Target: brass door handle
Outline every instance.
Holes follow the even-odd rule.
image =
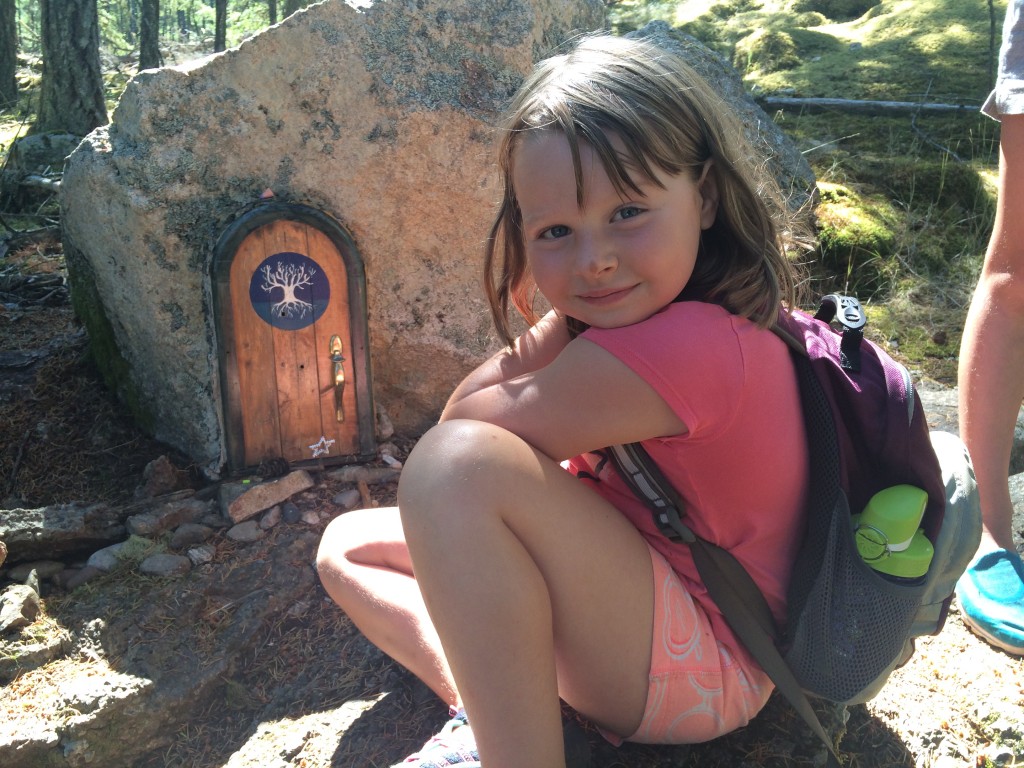
[[[343,394],[346,381],[343,364],[345,360],[343,353],[343,343],[338,335],[332,335],[329,344],[329,356],[333,366],[334,390],[335,398],[336,418],[337,422],[344,422],[345,418],[343,402]]]

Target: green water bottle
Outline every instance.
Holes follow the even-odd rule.
[[[852,516],[858,553],[873,569],[888,577],[913,580],[925,575],[930,565],[934,552],[932,544],[926,537],[920,525],[928,499],[926,492],[919,488],[908,485],[897,485],[878,492],[870,499],[862,514]]]

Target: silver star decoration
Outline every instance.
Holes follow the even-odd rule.
[[[309,446],[312,451],[312,458],[329,455],[330,446],[337,442],[333,439],[327,439],[326,436],[321,436],[320,440],[316,443]]]

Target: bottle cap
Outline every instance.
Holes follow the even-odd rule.
[[[866,560],[871,560],[870,553],[880,544],[890,552],[904,551],[910,546],[912,539],[919,527],[927,502],[927,494],[920,488],[904,484],[884,489],[875,494],[869,501],[861,516],[858,528],[858,540],[862,539],[861,530],[869,548],[869,553],[862,553]]]

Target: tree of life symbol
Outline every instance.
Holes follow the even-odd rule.
[[[279,288],[282,292],[282,298],[271,306],[271,312],[278,317],[303,317],[308,313],[312,313],[313,306],[311,302],[304,301],[296,296],[296,289],[311,285],[316,270],[311,267],[307,270],[306,265],[299,265],[279,261],[272,272],[270,264],[265,264],[260,271],[264,274],[263,290],[271,294]]]
[[[317,262],[305,255],[288,251],[276,253],[264,259],[252,273],[249,290],[251,304],[257,315],[270,325],[281,330],[297,330],[309,326],[320,318],[330,302],[330,286],[325,272]]]

